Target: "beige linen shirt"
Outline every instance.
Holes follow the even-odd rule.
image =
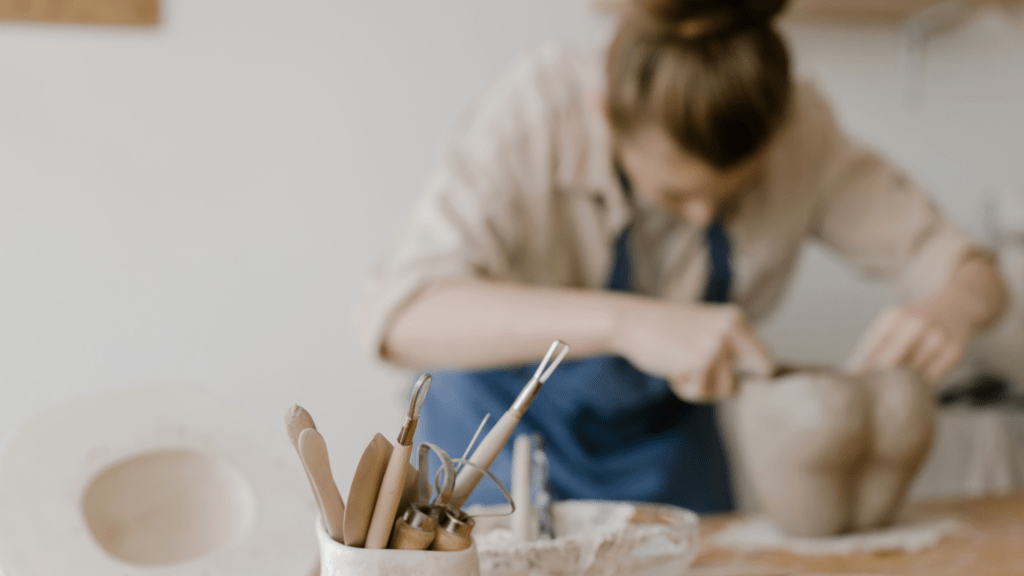
[[[710,267],[703,230],[654,207],[633,205],[621,187],[613,164],[611,134],[598,104],[603,85],[603,49],[577,50],[546,47],[534,51],[493,82],[456,127],[438,166],[417,206],[372,270],[357,315],[361,344],[369,355],[379,356],[384,335],[397,310],[427,286],[457,278],[476,277],[524,284],[603,289],[613,264],[615,238],[632,222],[633,281],[637,292],[681,304],[701,299]],[[920,295],[936,288],[973,244],[965,233],[947,219],[914,183],[867,148],[848,139],[837,126],[827,102],[811,84],[798,83],[788,121],[772,141],[764,174],[743,196],[724,223],[732,245],[732,299],[755,321],[773,309],[790,277],[805,239],[818,239],[870,276],[897,281],[904,295]]]

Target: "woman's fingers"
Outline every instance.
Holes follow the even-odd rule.
[[[736,380],[731,360],[727,352],[717,361],[713,372],[715,379],[713,390],[714,394],[714,399],[723,399],[732,396],[736,391]]]
[[[709,380],[707,372],[696,372],[694,373],[681,376],[669,383],[673,391],[682,400],[695,403],[706,401],[709,396],[708,387]]]
[[[889,368],[912,360],[912,356],[921,345],[926,336],[931,332],[927,323],[920,316],[901,309],[892,309],[882,314],[858,344],[847,365],[850,370],[857,372],[868,370]]]
[[[732,327],[727,334],[726,349],[726,364],[731,368],[733,364],[738,371],[763,376],[770,376],[776,370],[776,364],[774,358],[753,329],[745,320],[742,315],[738,313]]]
[[[927,378],[933,382],[937,382],[947,375],[952,368],[956,365],[962,355],[964,350],[964,346],[958,343],[951,343],[944,347],[937,357],[930,364],[924,371]]]
[[[854,372],[860,372],[869,368],[869,363],[883,346],[893,327],[897,322],[895,309],[890,309],[875,318],[867,330],[855,346],[847,361],[847,368]]]
[[[727,349],[723,349],[706,367],[692,374],[681,376],[670,383],[673,390],[681,399],[694,403],[704,403],[716,401],[730,396],[735,393],[737,386],[730,355]]]
[[[939,329],[933,328],[928,330],[922,335],[914,349],[908,354],[907,363],[913,368],[923,373],[927,373],[929,368],[938,358],[942,353],[948,342],[946,335]]]
[[[926,327],[924,320],[914,315],[905,313],[897,313],[893,324],[888,335],[883,339],[880,346],[868,359],[868,368],[879,369],[891,368],[905,361],[924,336]]]
[[[895,308],[886,312],[875,321],[856,348],[848,363],[849,370],[860,371],[891,368],[901,363],[915,369],[933,381],[943,377],[953,368],[962,355],[966,344],[967,336],[961,337],[940,321],[941,317],[927,311],[913,308]]]
[[[687,308],[665,307],[663,310],[638,318],[644,329],[637,332],[630,342],[630,349],[625,355],[639,367],[652,373],[664,375],[674,393],[684,400],[698,402],[718,399],[734,394],[737,385],[734,369],[760,375],[771,375],[775,369],[775,362],[767,348],[744,318],[742,311],[736,305],[701,305]]]

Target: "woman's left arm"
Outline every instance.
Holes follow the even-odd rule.
[[[814,153],[809,164],[815,172],[817,200],[812,233],[841,254],[867,275],[896,282],[904,302],[883,312],[868,329],[850,356],[847,368],[857,371],[884,368],[902,364],[912,366],[934,381],[946,375],[963,354],[972,336],[997,321],[1005,305],[1006,293],[992,255],[980,247],[935,204],[910,178],[874,151],[848,138],[838,126],[825,99],[814,88],[802,90],[803,129]]]
[[[955,267],[945,283],[927,297],[890,308],[878,317],[862,338],[849,360],[848,368],[857,371],[886,368],[905,364],[915,369],[932,381],[938,381],[952,369],[963,354],[971,338],[977,333],[991,326],[1000,316],[1006,305],[1006,290],[992,258],[984,253],[972,252],[965,255]]]

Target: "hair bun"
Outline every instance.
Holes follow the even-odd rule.
[[[750,19],[761,20],[770,21],[780,14],[786,5],[787,0],[747,0],[744,2],[740,2],[743,6],[743,10]]]
[[[667,25],[676,25],[687,19],[711,16],[727,16],[736,21],[752,22],[750,21],[765,22],[770,21],[782,11],[788,0],[633,0],[632,4],[655,19]]]

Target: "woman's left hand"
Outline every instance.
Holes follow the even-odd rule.
[[[969,322],[959,319],[955,311],[936,309],[936,305],[929,303],[892,307],[879,315],[855,348],[848,362],[848,368],[856,372],[890,368],[901,365],[915,369],[931,381],[939,381],[953,368],[962,356],[975,330]]]
[[[847,364],[847,368],[857,372],[875,369],[884,369],[902,365],[912,367],[934,383],[941,380],[958,362],[975,333],[990,326],[1001,315],[1006,303],[1005,287],[991,259],[979,254],[971,254],[964,258],[954,270],[946,284],[929,297],[917,302],[892,308],[884,312],[876,319],[855,348]]]

